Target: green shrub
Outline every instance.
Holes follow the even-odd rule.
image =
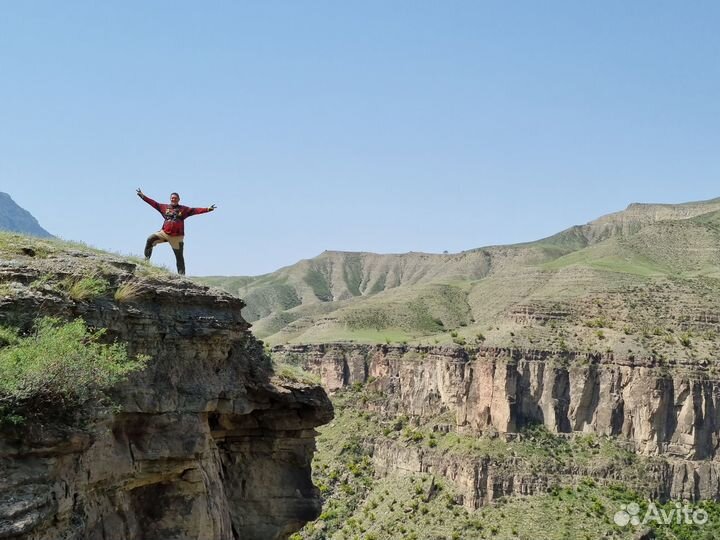
[[[89,300],[105,294],[110,286],[108,281],[101,277],[94,275],[84,277],[68,278],[64,284],[66,286],[69,296],[76,301]]]
[[[39,419],[50,417],[62,419],[71,417],[78,407],[90,400],[101,399],[105,391],[125,378],[129,373],[144,368],[148,357],[142,356],[132,359],[128,357],[125,346],[117,343],[103,344],[99,342],[106,330],[90,331],[81,319],[66,323],[54,318],[43,318],[36,322],[35,331],[32,335],[4,341],[6,345],[0,349],[0,419],[19,424],[31,417]],[[0,336],[12,335],[12,330],[2,329]]]
[[[612,325],[609,320],[603,317],[599,317],[594,319],[593,319],[586,322],[585,325],[591,328],[610,328]]]
[[[423,440],[424,436],[422,432],[414,430],[407,428],[404,433],[405,437],[409,440],[413,442],[418,442],[422,440]]]
[[[319,385],[321,381],[319,376],[305,370],[298,366],[277,362],[273,362],[273,370],[276,375],[282,379],[290,381],[297,382],[308,385]]]
[[[0,347],[4,347],[9,345],[13,345],[20,341],[20,336],[19,338],[18,333],[15,329],[3,327],[0,327]]]

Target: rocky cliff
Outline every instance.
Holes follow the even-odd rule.
[[[378,415],[379,421],[403,415],[418,429],[417,440],[425,434],[453,432],[468,439],[473,449],[473,440],[498,438],[509,443],[500,455],[494,455],[491,446],[478,443],[476,453],[443,445],[440,437],[430,445],[412,444],[413,437],[401,439],[379,436],[370,442],[376,471],[387,473],[399,470],[438,473],[460,486],[467,506],[476,507],[505,495],[542,493],[559,484],[572,484],[586,476],[600,482],[622,481],[654,497],[695,500],[720,498],[720,402],[720,374],[707,362],[661,362],[652,358],[616,357],[611,354],[558,353],[545,351],[488,348],[346,345],[303,345],[275,347],[273,355],[318,374],[329,391],[366,383],[367,393],[355,405]],[[568,456],[540,463],[522,456],[524,431],[537,425],[566,441]],[[595,451],[605,440],[614,447],[611,453]],[[584,436],[594,437],[589,447],[583,446]],[[588,457],[579,456],[589,449]]]
[[[126,343],[130,353],[150,355],[147,368],[112,390],[113,406],[90,406],[83,426],[35,425],[0,429],[0,538],[43,540],[78,539],[117,540],[140,539],[283,539],[320,513],[320,496],[310,480],[316,427],[332,419],[332,407],[323,389],[275,377],[270,363],[240,315],[243,301],[124,258],[17,236],[5,236],[0,243],[0,324],[28,330],[38,316],[82,317],[91,326],[108,329],[106,339]],[[103,285],[89,297],[72,288],[85,278]]]

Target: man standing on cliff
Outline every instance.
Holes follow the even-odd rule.
[[[184,220],[191,216],[211,212],[217,208],[214,204],[206,208],[195,208],[179,205],[180,197],[178,193],[173,192],[170,197],[170,204],[161,204],[148,197],[138,187],[137,192],[139,197],[162,214],[165,219],[161,230],[149,236],[146,243],[144,253],[146,260],[150,259],[154,245],[168,241],[175,255],[178,274],[185,275],[185,266],[183,253],[184,245]]]

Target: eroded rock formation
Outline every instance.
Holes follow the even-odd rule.
[[[652,358],[618,358],[608,354],[580,354],[481,348],[469,350],[459,347],[372,346],[347,344],[343,345],[304,345],[276,347],[273,354],[318,374],[329,392],[356,383],[367,383],[384,397],[369,405],[388,415],[403,414],[424,423],[439,417],[452,418],[450,429],[461,433],[511,437],[525,426],[541,424],[554,433],[567,437],[585,433],[614,437],[634,453],[645,458],[654,497],[691,499],[720,499],[720,376],[704,362],[678,364],[670,362],[659,363]],[[438,472],[463,488],[467,505],[476,506],[503,495],[544,492],[562,476],[591,476],[601,480],[623,480],[624,470],[563,470],[530,472],[517,459],[515,463],[444,455],[430,449],[410,446],[392,440],[375,442],[373,454],[376,470],[388,472],[394,470]]]
[[[112,391],[116,407],[99,407],[85,412],[89,423],[81,428],[38,425],[0,431],[0,537],[34,540],[227,539],[261,539],[284,538],[320,513],[320,497],[311,480],[310,464],[315,444],[315,427],[332,419],[332,407],[321,387],[311,387],[273,377],[271,365],[240,315],[243,302],[217,290],[211,290],[168,275],[140,275],[136,265],[115,257],[70,251],[57,256],[38,257],[33,249],[13,259],[0,260],[0,280],[7,291],[0,300],[0,323],[29,328],[38,315],[81,316],[91,325],[108,329],[107,338],[127,343],[130,353],[150,355],[149,366]],[[110,292],[92,300],[73,300],[62,288],[62,280],[83,275],[100,275],[110,283]],[[111,292],[127,281],[138,286],[131,297],[118,302]]]

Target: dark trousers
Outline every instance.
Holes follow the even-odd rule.
[[[179,242],[179,249],[172,248],[175,255],[178,274],[185,275],[185,264],[183,252],[184,246],[184,242]],[[167,241],[152,233],[147,239],[144,251],[145,258],[150,259],[153,248],[156,244]]]

